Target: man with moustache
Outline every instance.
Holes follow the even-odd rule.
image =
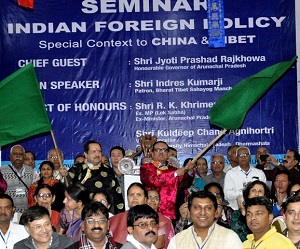
[[[116,245],[113,239],[108,232],[109,230],[109,217],[108,210],[101,202],[94,201],[85,205],[82,211],[81,217],[82,221],[81,226],[82,232],[80,240],[76,244],[78,249],[86,249],[90,248],[101,249],[115,249]]]
[[[156,211],[146,204],[141,205],[137,205],[133,207],[128,211],[127,222],[127,228],[128,234],[126,238],[126,243],[120,249],[143,249],[147,248],[156,249],[154,244],[157,239],[158,230],[159,222],[159,217]]]
[[[10,158],[11,164],[6,166],[0,167],[0,170],[3,176],[7,183],[7,188],[6,193],[11,196],[14,200],[16,212],[21,212],[25,211],[28,207],[28,190],[29,186],[33,183],[34,179],[34,172],[32,168],[28,166],[24,165],[25,156],[25,152],[24,148],[20,145],[14,145],[10,151]]]
[[[289,171],[290,173],[291,179],[290,179],[292,183],[300,182],[300,172],[298,168],[300,161],[300,155],[298,152],[298,151],[290,149],[291,150],[287,150],[283,161],[283,165],[282,165],[277,162],[279,169],[285,169]],[[274,169],[278,171],[278,168],[276,168]]]
[[[286,202],[283,205],[284,214],[283,215],[287,228],[283,231],[283,235],[284,235],[289,238],[296,247],[298,249],[300,248],[300,196],[294,196],[289,198],[288,198]]]
[[[0,238],[1,236],[0,243],[0,248],[13,249],[13,245],[17,242],[28,237],[29,235],[26,231],[23,225],[16,224],[11,221],[15,210],[13,199],[8,195],[6,194],[0,194]]]
[[[76,167],[74,166],[69,169],[69,176],[72,180],[72,184],[79,182],[85,186],[90,193],[94,193],[100,190],[104,190],[112,197],[113,201],[112,209],[112,213],[117,214],[124,211],[124,200],[122,194],[121,188],[112,168],[106,165],[101,162],[102,156],[102,147],[100,143],[94,140],[89,140],[84,145],[84,154],[87,161],[80,167]]]
[[[291,249],[295,249],[295,247],[291,241],[287,238],[281,234],[277,232],[275,227],[271,225],[274,217],[272,211],[272,203],[266,196],[261,196],[248,199],[245,204],[246,214],[246,219],[247,225],[252,232],[252,234],[247,234],[247,240],[243,242],[244,249]]]
[[[220,211],[218,211],[218,205],[216,197],[213,193],[205,191],[198,191],[191,194],[188,201],[188,207],[193,225],[177,234],[172,238],[167,249],[203,248],[209,248],[238,249],[242,249],[242,243],[237,234],[233,231],[217,224],[216,220],[220,214]]]

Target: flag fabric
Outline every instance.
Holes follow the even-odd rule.
[[[33,9],[34,7],[34,0],[18,0],[18,5],[26,8]]]
[[[49,131],[51,130],[51,126],[45,107],[34,68],[32,64],[28,64],[28,65],[18,70],[0,82],[0,146],[6,145],[34,135]]]
[[[227,130],[231,130],[238,129],[242,125],[246,115],[249,110],[260,97],[287,71],[294,63],[297,59],[296,55],[292,60],[288,61],[281,62],[266,68],[258,73],[247,78],[243,80],[236,85],[229,91],[222,96],[213,106],[210,111],[210,124],[220,127]]]

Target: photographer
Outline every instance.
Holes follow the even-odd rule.
[[[256,151],[255,158],[257,162],[256,168],[260,169],[265,173],[267,181],[267,185],[271,188],[273,179],[276,172],[273,169],[277,167],[279,164],[275,157],[271,155],[266,147],[259,147]]]

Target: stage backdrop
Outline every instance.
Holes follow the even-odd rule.
[[[209,126],[209,110],[218,99],[240,81],[275,63],[292,59],[296,53],[295,16],[295,0],[275,1],[224,1],[225,48],[208,48],[208,37],[207,5],[206,0],[95,0],[62,1],[54,0],[43,1],[36,0],[34,11],[19,8],[15,0],[0,0],[0,25],[1,29],[0,52],[0,80],[30,62],[34,64],[46,106],[58,144],[65,155],[65,164],[69,165],[76,154],[83,153],[83,143],[91,138],[101,142],[104,154],[108,155],[111,146],[120,145],[126,149],[134,149],[139,143],[138,139],[141,135],[150,133],[178,149],[180,159],[197,155],[221,130]],[[242,128],[230,131],[205,156],[218,152],[225,154],[228,146],[233,143],[249,146],[253,154],[258,146],[265,146],[280,160],[287,149],[298,148],[297,75],[296,68],[294,67],[249,111]],[[20,142],[27,150],[34,150],[39,160],[46,159],[48,149],[54,148],[50,134],[43,134]],[[2,148],[2,164],[6,164],[9,159],[9,150],[11,144]],[[20,119],[20,123],[11,125],[23,125]]]

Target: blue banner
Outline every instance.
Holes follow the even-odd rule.
[[[130,0],[60,1],[56,0],[40,1],[36,0],[34,10],[30,11],[20,8],[15,1],[1,0],[0,5],[1,42],[0,49],[0,80],[30,62],[34,64],[58,145],[64,153],[67,160],[71,160],[78,154],[83,153],[83,143],[91,138],[102,142],[104,154],[108,155],[111,146],[120,145],[126,149],[134,149],[139,144],[139,136],[150,133],[178,149],[179,158],[193,157],[218,135],[220,131],[209,126],[209,110],[218,99],[240,81],[273,64],[293,58],[296,53],[295,18],[295,0],[277,1],[224,1],[224,12],[225,47],[216,49],[208,46],[207,0],[183,0],[160,1]],[[237,130],[229,131],[205,156],[217,153],[226,154],[227,147],[233,143],[249,146],[253,154],[258,146],[267,146],[271,153],[280,156],[289,148],[298,148],[298,135],[297,90],[296,68],[292,68],[280,80],[249,112],[242,127]],[[20,142],[28,150],[34,151],[41,161],[47,157],[47,151],[54,147],[50,134],[43,134]],[[8,161],[11,144],[2,148],[2,160]],[[11,124],[22,126],[22,119],[19,124]]]

